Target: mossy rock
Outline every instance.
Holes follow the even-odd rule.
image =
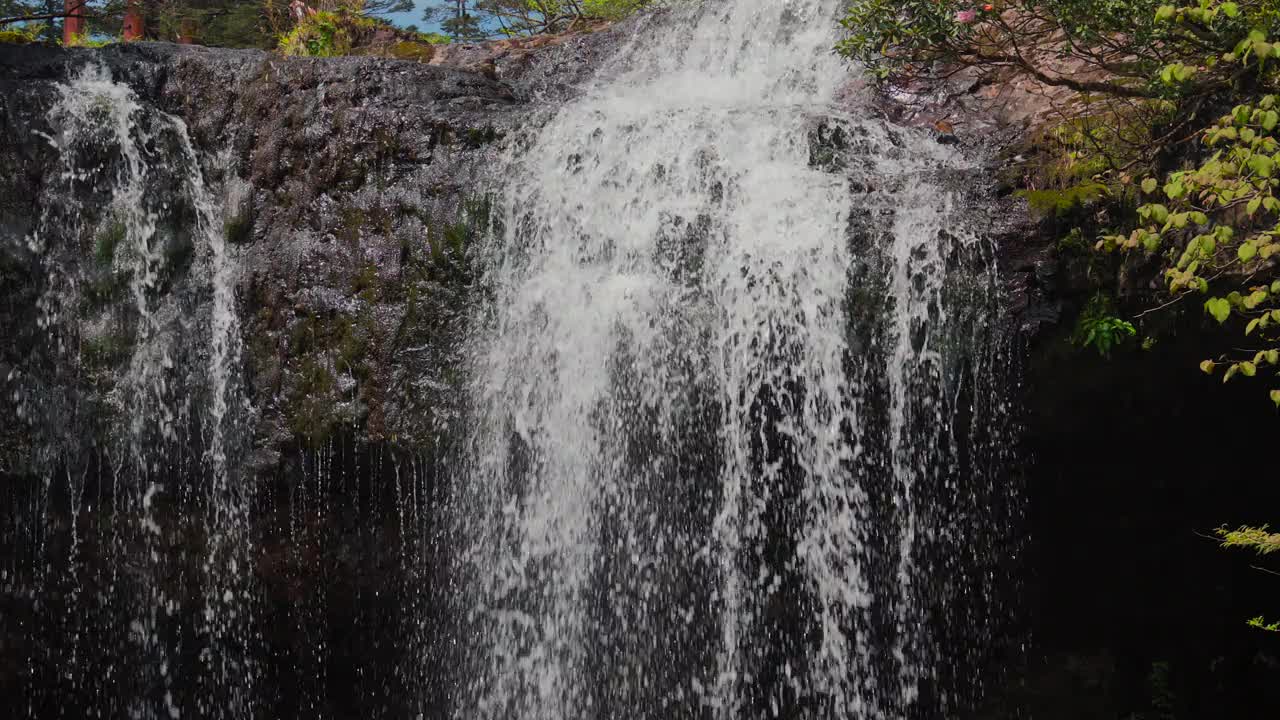
[[[403,60],[409,60],[424,63],[430,62],[437,50],[431,45],[409,40],[401,40],[386,47],[386,54],[390,57]]]
[[[128,291],[131,275],[127,273],[117,273],[103,272],[93,276],[84,284],[81,297],[83,305],[86,309],[94,310],[103,308],[116,302],[124,297]]]
[[[224,221],[223,231],[226,242],[236,245],[248,244],[253,238],[255,205],[253,195],[249,192],[240,202],[234,213]]]
[[[1042,214],[1057,217],[1062,217],[1079,208],[1094,203],[1107,195],[1109,189],[1104,184],[1090,182],[1062,189],[1024,190],[1016,194],[1026,199],[1031,209]]]
[[[497,132],[495,128],[491,126],[487,126],[483,128],[471,128],[466,131],[465,138],[465,142],[466,146],[472,149],[476,149],[494,142],[500,138],[501,134]]]
[[[127,229],[123,221],[113,218],[106,223],[96,235],[94,247],[94,257],[101,265],[110,266],[113,262],[115,253],[119,245],[127,237]]]
[[[132,352],[133,337],[123,334],[108,334],[98,337],[87,337],[82,339],[80,349],[80,357],[85,366],[97,369],[116,367],[129,358]]]

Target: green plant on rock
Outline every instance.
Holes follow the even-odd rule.
[[[1061,216],[1103,198],[1110,192],[1105,184],[1097,182],[1087,182],[1061,189],[1024,190],[1017,193],[1026,200],[1031,208],[1046,215]]]
[[[1109,358],[1112,350],[1136,335],[1136,330],[1133,324],[1114,315],[1111,308],[1111,302],[1105,295],[1099,294],[1092,299],[1080,316],[1072,340],[1078,345],[1086,348],[1093,347],[1103,358]]]
[[[107,36],[97,37],[88,33],[73,36],[65,46],[70,47],[93,48],[101,48],[118,43],[119,38]]]
[[[48,28],[47,24],[35,22],[0,26],[0,43],[19,44],[27,44],[39,42],[46,33]]]
[[[101,228],[96,236],[94,246],[94,257],[101,265],[110,266],[113,262],[116,250],[120,244],[127,237],[127,229],[124,223],[116,218],[112,218]]]
[[[366,24],[372,25],[374,21],[340,11],[320,11],[301,20],[279,40],[279,51],[286,56],[328,57],[348,55],[354,46],[351,27]]]

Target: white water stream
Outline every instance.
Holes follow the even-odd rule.
[[[900,717],[920,712],[921,683],[936,683],[930,622],[942,614],[924,586],[936,568],[927,554],[942,538],[965,542],[929,509],[940,488],[958,494],[949,430],[964,383],[945,379],[948,356],[984,350],[956,339],[944,306],[948,256],[977,245],[960,229],[954,195],[936,179],[937,170],[963,162],[923,133],[905,135],[862,117],[867,111],[837,93],[852,75],[833,54],[839,0],[738,0],[676,9],[659,32],[644,32],[510,159],[501,237],[488,259],[495,300],[476,350],[476,430],[455,510],[470,546],[461,564],[475,647],[456,716],[556,720],[595,717],[684,717],[698,707],[716,717],[791,716],[801,708],[822,717]],[[823,119],[842,126],[864,148],[850,172],[833,173],[814,166],[813,130]],[[867,209],[889,246],[853,246],[852,213]],[[855,311],[880,316],[874,332],[853,348]],[[849,176],[868,178],[878,190],[855,194]],[[856,263],[870,264],[878,277],[853,278]],[[928,703],[946,704],[936,687]]]
[[[50,256],[48,290],[41,321],[67,353],[87,358],[98,345],[129,354],[127,367],[110,396],[118,414],[129,422],[120,447],[108,448],[114,468],[116,512],[138,524],[140,535],[118,530],[115,551],[128,556],[140,542],[144,552],[129,559],[144,579],[140,594],[133,599],[130,636],[147,662],[142,668],[115,668],[111,671],[144,676],[152,689],[136,698],[129,712],[134,718],[179,718],[182,710],[173,693],[177,628],[167,626],[183,599],[166,595],[164,523],[177,524],[188,510],[205,512],[200,657],[208,675],[195,682],[206,690],[189,710],[201,717],[250,718],[255,674],[246,651],[251,550],[247,524],[251,491],[237,485],[234,431],[246,411],[239,383],[240,330],[233,297],[237,271],[225,242],[219,208],[182,119],[145,108],[127,85],[114,81],[108,70],[90,64],[58,89],[61,97],[49,114],[54,133],[46,137],[63,163],[64,198],[78,199],[87,210],[101,193],[108,209],[89,227],[81,216],[43,218],[40,229],[27,241],[31,249],[42,253],[41,232],[94,238],[90,251],[110,283],[126,283],[132,312],[124,317],[107,308],[98,311],[84,279],[56,277],[64,270],[56,256]],[[187,447],[204,448],[192,471],[204,486],[186,486],[170,451]],[[161,288],[182,273],[189,254],[197,310],[180,294]],[[73,488],[70,497],[76,503],[84,488]],[[187,437],[194,426],[199,438]]]

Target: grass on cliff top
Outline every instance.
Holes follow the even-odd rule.
[[[379,55],[426,62],[433,56],[436,45],[449,43],[448,37],[433,33],[420,33],[400,30],[380,21],[354,13],[340,10],[316,12],[302,19],[288,32],[280,36],[278,50],[285,56],[316,57],[336,57],[352,55]]]
[[[27,23],[20,25],[15,24],[6,26],[0,26],[0,43],[19,44],[28,44],[40,41],[47,28],[46,24],[38,23]]]

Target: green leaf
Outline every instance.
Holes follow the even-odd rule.
[[[1274,404],[1278,407],[1280,407],[1280,390],[1272,390],[1270,393],[1270,397]]]
[[[1158,181],[1153,178],[1146,178],[1141,185],[1142,191],[1149,194],[1155,192],[1158,187]]]
[[[1245,334],[1249,337],[1259,324],[1259,319],[1255,318],[1249,322],[1246,328]]]
[[[1267,363],[1273,365],[1280,364],[1280,350],[1273,349],[1265,352],[1265,359]]]
[[[1239,14],[1239,5],[1235,2],[1226,2],[1219,5],[1219,10],[1225,15],[1230,18],[1236,18]]]
[[[1216,297],[1208,300],[1205,304],[1205,310],[1221,324],[1225,322],[1229,317],[1231,313],[1231,306],[1228,300]]]
[[[1201,371],[1207,374],[1212,374],[1216,367],[1216,363],[1211,360],[1205,360],[1201,362],[1200,367]]]
[[[1241,374],[1245,375],[1247,377],[1255,377],[1257,370],[1256,365],[1252,362],[1245,361],[1239,364]]]
[[[1249,167],[1262,178],[1270,178],[1274,172],[1275,162],[1271,157],[1259,154],[1251,157],[1248,162]]]
[[[1273,110],[1268,110],[1263,115],[1261,119],[1261,125],[1263,129],[1269,132],[1275,128],[1277,124],[1280,124],[1280,114]]]
[[[1158,22],[1167,22],[1171,20],[1175,17],[1177,10],[1173,5],[1162,5],[1156,10],[1155,19]]]
[[[1248,262],[1256,256],[1257,252],[1257,246],[1250,242],[1245,242],[1238,249],[1238,257],[1243,262]]]

